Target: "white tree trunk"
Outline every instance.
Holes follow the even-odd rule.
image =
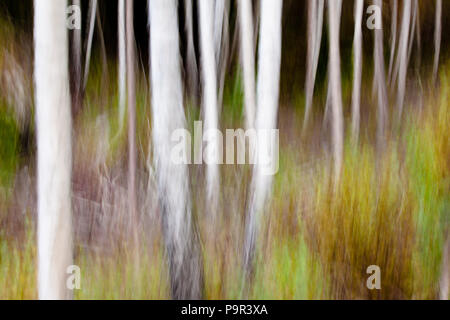
[[[439,60],[441,43],[442,25],[442,0],[436,0],[435,24],[434,39],[434,46],[435,50],[433,68],[433,80],[435,84],[437,79],[438,74]]]
[[[392,71],[395,55],[395,51],[397,38],[397,34],[398,12],[398,0],[393,0],[392,5],[391,27],[391,32],[390,49],[391,47],[390,54],[389,66],[388,77],[388,82],[391,83],[392,79]]]
[[[340,45],[339,40],[342,0],[328,0],[329,40],[329,80],[332,117],[332,143],[334,163],[335,180],[335,184],[337,184],[339,180],[341,172],[343,157],[343,111],[342,102],[341,79],[340,54]]]
[[[124,120],[126,107],[126,56],[125,19],[125,0],[119,0],[118,3],[118,56],[119,60],[118,69],[119,108],[119,124],[120,132],[123,127]]]
[[[149,0],[150,47],[152,102],[151,106],[152,116],[152,134],[154,163],[159,193],[159,198],[165,243],[168,258],[172,297],[176,299],[196,299],[201,297],[202,288],[201,273],[201,266],[198,248],[193,236],[193,230],[187,165],[175,164],[171,158],[171,151],[176,144],[170,139],[174,130],[186,128],[186,122],[183,105],[178,27],[177,0]]]
[[[308,41],[307,46],[307,70],[305,88],[306,93],[305,104],[305,114],[303,126],[303,131],[306,131],[306,126],[309,120],[312,105],[315,83],[321,43],[323,22],[324,0],[308,0],[308,26],[307,35]]]
[[[399,42],[399,47],[397,55],[396,64],[396,69],[398,69],[398,84],[397,99],[396,104],[399,118],[401,117],[403,109],[404,99],[405,94],[406,80],[408,64],[408,52],[409,34],[411,18],[411,0],[404,0],[403,5],[403,9],[401,30]],[[393,82],[395,84],[395,77]]]
[[[89,27],[86,52],[85,61],[85,66],[83,80],[83,89],[85,89],[87,83],[89,71],[90,64],[90,60],[92,48],[92,43],[94,31],[96,15],[97,7],[97,0],[90,0],[89,5],[88,13],[89,23]]]
[[[71,145],[71,136],[72,132],[68,66],[68,31],[66,27],[66,16],[67,0],[38,0],[34,4],[35,82],[36,116],[37,136],[38,214],[38,290],[40,299],[65,299],[71,296],[66,286],[66,270],[72,263],[72,229],[71,206],[71,172],[72,168]]]
[[[277,120],[279,93],[280,66],[281,60],[281,38],[282,32],[281,28],[282,14],[282,1],[262,0],[261,5],[260,36],[258,58],[257,103],[257,113],[255,126],[259,134],[263,130],[271,130],[276,128]],[[257,163],[255,164],[251,189],[249,211],[247,215],[245,240],[244,249],[244,266],[248,275],[252,271],[255,248],[255,244],[261,223],[262,216],[267,199],[269,195],[272,183],[272,176],[265,173],[262,159],[268,158],[266,153],[270,148],[270,139],[265,139],[262,137],[258,137],[257,150]]]
[[[203,109],[204,129],[205,131],[218,129],[217,77],[213,35],[214,27],[213,23],[214,11],[214,2],[209,0],[200,0],[198,4],[199,6],[200,45],[201,51],[202,80],[203,90]],[[219,191],[219,175],[218,158],[220,145],[218,136],[211,136],[206,149],[210,150],[211,160],[206,169],[206,179],[208,203],[211,203],[211,208],[215,208],[217,203]]]
[[[253,20],[252,4],[251,0],[243,0],[238,1],[241,36],[240,35],[241,45],[241,59],[243,68],[244,88],[245,108],[246,128],[254,128],[256,104],[255,65],[255,55],[253,35],[254,31]]]
[[[375,35],[374,40],[374,67],[375,65],[374,81],[377,91],[378,114],[377,115],[377,141],[378,147],[382,148],[384,144],[384,137],[385,129],[387,118],[387,90],[386,86],[385,65],[384,55],[383,36],[383,31],[382,20],[381,23],[381,29],[374,30]],[[375,0],[374,3],[376,5],[380,8],[382,13],[382,0]],[[382,14],[380,18],[382,19]]]
[[[353,59],[353,78],[352,101],[352,135],[353,141],[355,144],[358,140],[360,124],[360,111],[361,89],[362,67],[362,20],[364,5],[364,0],[356,0],[355,9],[355,25],[353,45],[354,54]]]
[[[128,104],[128,208],[132,223],[132,229],[135,248],[138,244],[137,239],[137,229],[136,229],[138,221],[137,217],[136,196],[136,163],[137,159],[136,148],[136,107],[135,62],[135,42],[133,20],[134,22],[134,5],[133,0],[127,0],[126,5],[126,54],[127,82]]]
[[[81,28],[72,30],[72,57],[71,62],[72,64],[71,69],[73,74],[72,77],[72,107],[75,115],[80,109],[81,107],[81,91],[82,81],[81,74],[82,76],[81,53],[81,48],[82,44],[81,33],[82,31]],[[81,10],[81,4],[80,0],[73,0],[72,4],[80,8]]]
[[[185,27],[187,47],[186,61],[187,65],[187,85],[191,99],[193,99],[193,103],[196,104],[198,96],[198,69],[196,56],[194,43],[193,14],[193,5],[192,0],[185,0]]]

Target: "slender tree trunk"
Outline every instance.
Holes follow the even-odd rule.
[[[389,64],[388,79],[388,83],[390,84],[392,80],[392,76],[393,66],[395,56],[395,52],[397,37],[398,5],[398,0],[393,0],[392,4],[392,8],[391,29],[391,34],[390,49],[391,47]]]
[[[257,237],[260,229],[263,211],[270,193],[273,177],[265,172],[265,167],[263,159],[270,161],[273,165],[274,159],[267,159],[267,151],[270,150],[270,139],[261,135],[263,131],[268,132],[275,129],[277,125],[281,53],[281,41],[282,1],[261,0],[261,12],[259,49],[258,56],[257,105],[256,128],[258,133],[257,156],[257,161],[254,168],[249,206],[247,215],[244,248],[244,266],[247,278],[251,276],[253,269],[253,264]]]
[[[217,68],[219,68],[219,64],[222,47],[222,40],[224,21],[225,8],[226,4],[225,5],[226,0],[215,0],[215,5],[213,9],[213,21],[214,29],[213,33],[215,50],[215,57],[217,65]]]
[[[202,65],[203,107],[204,129],[206,131],[218,130],[217,79],[213,32],[214,28],[213,22],[214,12],[213,2],[208,0],[199,0],[199,7],[200,33],[201,61]],[[211,208],[215,208],[217,203],[219,191],[219,178],[218,157],[220,153],[219,137],[216,134],[209,137],[206,150],[210,151],[205,155],[211,159],[207,163],[206,175],[207,193],[208,202]]]
[[[435,24],[434,39],[434,46],[435,50],[433,68],[433,82],[436,83],[438,75],[439,60],[441,43],[442,25],[442,0],[436,0]]]
[[[397,55],[396,63],[398,71],[398,81],[397,102],[396,102],[399,120],[402,114],[404,101],[406,82],[408,63],[408,51],[409,35],[411,16],[411,0],[404,0],[403,5],[403,10],[401,30],[399,42],[399,47]],[[394,82],[395,84],[395,77]]]
[[[413,0],[412,5],[412,16],[410,26],[410,31],[408,49],[408,61],[410,61],[411,56],[412,52],[412,48],[414,43],[415,38],[414,35],[417,34],[418,18],[418,0]]]
[[[136,103],[135,68],[135,54],[134,50],[135,46],[134,29],[133,23],[134,9],[133,0],[126,0],[126,53],[127,75],[128,108],[128,191],[128,208],[132,223],[132,229],[134,240],[134,245],[138,246],[137,235],[137,231],[136,227],[138,222],[136,202],[136,163],[137,159],[136,154]]]
[[[339,38],[342,0],[328,0],[328,7],[329,45],[329,85],[331,89],[330,94],[332,110],[332,145],[333,149],[335,185],[337,185],[339,181],[341,172],[343,157],[343,114],[342,101],[341,78],[340,55],[340,49]]]
[[[383,149],[384,141],[385,130],[387,118],[387,94],[385,70],[384,50],[383,41],[383,26],[381,20],[381,29],[374,30],[375,35],[374,40],[374,67],[375,65],[374,83],[376,84],[377,94],[378,111],[377,116],[377,144],[381,151]],[[380,8],[382,13],[382,0],[375,0],[374,3]]]
[[[218,114],[220,114],[222,109],[225,80],[226,73],[229,62],[230,51],[229,48],[229,22],[230,4],[230,0],[225,0],[223,6],[219,6],[219,9],[222,9],[222,29],[220,51],[216,55],[217,59],[216,62],[217,66],[218,96],[217,100],[218,102]],[[218,7],[216,3],[216,15]]]
[[[255,55],[253,35],[254,31],[253,23],[252,0],[242,0],[238,1],[241,36],[240,35],[241,43],[241,59],[243,68],[244,84],[245,112],[246,122],[246,128],[252,128],[254,127],[256,103],[255,66]]]
[[[359,135],[360,121],[360,111],[361,89],[362,67],[362,20],[364,5],[364,0],[357,0],[355,6],[355,25],[353,47],[354,54],[353,59],[353,79],[352,102],[352,138],[354,143],[356,144],[358,140]]]
[[[119,99],[119,122],[120,132],[123,127],[124,117],[125,117],[126,103],[127,98],[126,95],[126,71],[127,67],[126,62],[126,36],[125,32],[126,28],[125,13],[125,0],[119,0],[118,3],[118,55],[119,59],[118,70],[118,77]]]
[[[102,82],[103,88],[105,88],[108,82],[108,72],[107,57],[106,48],[103,31],[102,22],[100,17],[100,13],[99,8],[97,8],[96,13],[96,22],[98,30],[98,33],[101,51],[102,61],[102,76],[103,80]]]
[[[305,110],[305,114],[303,126],[303,131],[305,132],[307,124],[309,120],[312,104],[317,70],[321,43],[323,20],[324,0],[308,0],[308,26],[307,35],[308,39],[307,56],[307,70],[305,87],[306,91]]]
[[[87,44],[85,59],[85,64],[83,80],[83,90],[85,90],[88,78],[90,63],[91,54],[92,48],[92,44],[94,31],[96,15],[97,7],[97,0],[90,0],[89,5],[88,13],[89,25],[88,33]]]
[[[202,297],[202,268],[199,245],[192,219],[187,165],[175,164],[171,158],[171,151],[175,144],[170,137],[174,130],[186,128],[186,121],[184,113],[179,48],[177,5],[177,0],[149,0],[151,77],[152,99],[151,109],[152,113],[152,134],[154,163],[159,193],[159,199],[165,243],[168,261],[172,298],[177,299],[198,299]]]
[[[187,58],[186,56],[187,64],[187,75],[186,79],[189,95],[195,105],[197,104],[198,100],[198,69],[194,43],[193,12],[193,5],[192,0],[185,0],[185,29],[187,40]]]
[[[81,38],[81,34],[82,30],[81,29],[75,29],[71,31],[72,35],[71,40],[71,68],[72,72],[71,81],[72,112],[73,116],[77,114],[81,108],[82,101],[81,96],[82,79],[81,50],[82,42]],[[72,4],[81,8],[80,0],[73,0]]]
[[[71,181],[72,159],[71,153],[72,131],[68,65],[68,32],[66,26],[66,15],[67,1],[40,0],[34,2],[34,31],[35,57],[34,70],[36,109],[37,141],[38,211],[38,290],[40,299],[64,299],[72,297],[66,286],[67,269],[72,263],[72,228],[71,205]]]

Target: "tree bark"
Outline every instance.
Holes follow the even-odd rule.
[[[81,94],[82,80],[81,50],[82,42],[81,35],[82,29],[75,29],[71,31],[71,67],[70,65],[72,71],[71,82],[72,114],[75,116],[81,110],[82,98]],[[81,5],[80,0],[73,0],[72,4],[79,7],[81,10]]]
[[[137,229],[138,219],[136,203],[136,163],[137,159],[136,150],[136,101],[135,68],[135,51],[134,53],[135,44],[133,20],[134,12],[134,5],[133,0],[126,0],[126,53],[127,75],[128,110],[128,208],[131,219],[133,236],[135,248],[138,246],[137,235]]]
[[[277,123],[281,54],[281,38],[282,32],[281,28],[282,14],[282,1],[262,0],[260,10],[260,34],[258,58],[257,99],[257,113],[255,126],[258,133],[260,135],[262,131],[267,131],[275,130]],[[262,216],[272,184],[272,176],[265,173],[264,165],[262,160],[267,158],[267,152],[270,148],[270,139],[258,135],[257,151],[257,161],[254,167],[249,205],[247,214],[244,249],[244,268],[247,278],[251,276],[253,269],[256,241],[261,224]],[[273,158],[268,160],[275,161]]]
[[[127,72],[126,55],[126,36],[125,32],[126,28],[125,9],[125,0],[119,0],[118,3],[118,56],[119,60],[118,69],[118,77],[119,99],[119,127],[122,131],[125,114],[127,97],[126,96],[126,76]]]
[[[331,105],[332,117],[332,142],[334,165],[334,182],[336,186],[340,179],[343,157],[343,114],[342,101],[341,78],[340,55],[340,47],[339,38],[342,0],[328,0],[328,7],[329,45],[329,80]]]
[[[394,63],[396,43],[397,39],[397,34],[398,12],[398,0],[393,0],[392,5],[391,26],[391,35],[390,48],[391,46],[390,55],[389,65],[388,78],[388,83],[391,83],[392,79],[393,63]]]
[[[396,64],[396,69],[398,69],[398,87],[396,103],[397,107],[398,117],[400,119],[402,114],[404,101],[406,82],[407,71],[408,65],[408,52],[409,34],[411,18],[411,0],[404,0],[403,5],[403,9],[401,30],[399,42],[399,47],[397,55]],[[395,84],[395,77],[394,82]]]
[[[305,114],[303,126],[303,131],[304,133],[310,116],[313,98],[315,84],[315,80],[317,71],[321,42],[323,22],[324,0],[308,0],[308,26],[307,35],[308,39],[307,50],[307,68],[305,88]]]
[[[66,286],[66,270],[72,263],[72,223],[71,210],[72,134],[71,111],[68,65],[68,32],[66,26],[66,15],[67,1],[40,0],[34,2],[34,31],[35,59],[34,70],[36,109],[37,141],[38,211],[38,290],[40,299],[65,299],[70,298],[71,294]]]
[[[213,2],[208,0],[199,0],[200,41],[202,72],[203,98],[203,108],[204,128],[205,132],[209,130],[218,130],[218,125],[217,80],[216,63],[214,47],[214,39],[213,35],[214,27],[213,23],[214,11]],[[215,208],[218,202],[219,186],[219,179],[218,157],[220,153],[219,137],[215,135],[210,137],[206,148],[209,152],[210,160],[207,164],[206,173],[207,197],[211,208]]]
[[[83,80],[83,90],[85,90],[87,83],[89,71],[91,54],[92,48],[93,35],[94,31],[96,15],[97,7],[97,0],[90,0],[89,5],[88,13],[89,25],[87,43],[85,59],[85,64]]]
[[[441,44],[442,24],[442,0],[436,0],[435,24],[434,39],[434,46],[435,50],[433,68],[433,82],[436,83],[438,75],[439,61]]]
[[[158,188],[164,238],[168,262],[172,299],[201,299],[203,287],[201,253],[192,218],[187,165],[173,163],[171,159],[171,151],[175,144],[170,138],[174,130],[186,128],[186,121],[183,106],[178,27],[177,0],[149,0],[150,50],[152,101],[151,107],[152,115],[152,126],[153,158]]]
[[[362,20],[364,5],[364,0],[357,0],[355,7],[355,25],[353,45],[353,49],[354,53],[353,58],[353,79],[352,102],[352,140],[356,145],[358,140],[359,135],[360,121],[360,111],[361,89],[362,67]]]
[[[238,1],[241,36],[240,35],[241,43],[241,59],[243,68],[244,88],[245,108],[246,128],[252,128],[254,127],[256,103],[255,66],[255,55],[253,35],[254,31],[253,20],[252,4],[251,0]]]
[[[377,145],[380,151],[383,149],[385,137],[384,138],[387,118],[387,103],[388,103],[386,83],[385,68],[384,52],[383,39],[383,25],[381,20],[381,29],[374,30],[375,35],[374,40],[374,64],[375,68],[374,81],[376,87],[377,93],[377,102],[378,106],[377,121]],[[375,0],[374,3],[380,8],[382,13],[382,0]],[[382,19],[382,14],[380,18]]]

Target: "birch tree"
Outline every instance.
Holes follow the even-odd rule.
[[[382,28],[373,30],[375,34],[374,41],[374,82],[377,93],[377,102],[378,106],[377,121],[377,139],[378,147],[382,148],[384,144],[384,135],[387,118],[387,94],[385,70],[384,50],[383,41],[383,31],[382,16],[379,17],[380,21],[381,27]],[[374,3],[376,5],[380,8],[380,14],[382,11],[382,0],[375,0]]]
[[[219,172],[218,163],[223,159],[219,159],[220,151],[220,138],[217,133],[218,125],[217,80],[216,64],[213,33],[214,29],[213,21],[214,13],[214,2],[207,0],[199,0],[200,40],[202,76],[203,98],[202,104],[203,108],[204,128],[206,136],[207,144],[204,155],[207,166],[206,172],[207,197],[212,209],[216,207],[219,191]]]
[[[38,222],[38,293],[40,299],[62,299],[71,298],[66,286],[66,270],[72,263],[72,228],[71,205],[71,181],[72,159],[71,151],[72,139],[71,107],[69,87],[68,56],[68,31],[66,27],[66,15],[67,1],[41,0],[34,2],[34,69],[37,139],[37,160]]]
[[[403,8],[401,30],[399,41],[399,46],[396,61],[396,68],[398,71],[398,80],[397,95],[396,104],[399,118],[401,117],[403,109],[404,99],[405,94],[406,80],[408,64],[408,50],[409,36],[411,17],[411,0],[404,0],[403,4]],[[395,84],[395,77],[394,82]]]
[[[393,0],[392,3],[391,27],[390,52],[389,68],[388,75],[388,83],[391,83],[392,79],[392,70],[394,61],[397,36],[398,4],[398,0]]]
[[[353,45],[353,78],[352,101],[352,134],[353,142],[357,142],[359,134],[360,120],[360,111],[361,89],[362,67],[362,20],[364,5],[364,0],[356,0],[354,16],[355,16],[355,25]]]
[[[126,107],[126,71],[127,67],[126,62],[126,43],[125,32],[126,28],[125,9],[125,0],[119,0],[118,3],[118,61],[119,59],[118,68],[118,77],[119,99],[119,126],[121,131],[123,125]]]
[[[255,55],[253,35],[254,31],[253,23],[252,0],[243,0],[238,2],[241,39],[241,59],[243,68],[244,88],[245,110],[246,128],[254,128],[256,103],[255,66],[254,54]]]
[[[329,38],[329,63],[328,67],[329,71],[329,78],[330,96],[332,119],[332,143],[334,163],[335,180],[335,184],[338,183],[342,167],[343,151],[343,118],[341,80],[340,53],[340,49],[339,38],[342,0],[328,0],[328,16]]]
[[[176,143],[172,141],[171,136],[174,130],[187,128],[183,105],[179,44],[177,6],[177,0],[149,0],[150,49],[152,102],[151,106],[152,122],[153,158],[158,188],[164,240],[167,253],[172,299],[200,299],[202,294],[202,269],[199,249],[193,226],[191,208],[187,165],[173,163],[171,157],[171,152]]]
[[[323,24],[324,0],[308,0],[308,17],[307,40],[307,58],[306,69],[307,67],[305,88],[306,92],[305,105],[305,114],[303,126],[303,131],[306,131],[306,126],[309,120],[313,98],[315,83],[315,81],[317,70],[320,50]]]
[[[83,91],[86,87],[89,71],[91,54],[92,48],[92,44],[94,31],[96,15],[97,7],[97,0],[90,0],[89,4],[88,13],[89,26],[88,31],[87,43],[85,59],[85,64],[83,80]]]
[[[194,21],[193,14],[193,4],[192,0],[185,0],[185,22],[186,44],[187,45],[186,52],[187,76],[186,81],[190,97],[192,98],[195,105],[197,103],[198,91],[198,69],[196,56],[194,42],[194,32],[193,25]]]
[[[71,83],[71,92],[73,113],[75,116],[81,108],[82,98],[81,100],[82,73],[82,69],[81,48],[82,44],[81,33],[81,20],[80,23],[80,29],[76,28],[72,30],[71,47],[71,68],[72,72]],[[72,3],[75,6],[81,9],[81,5],[80,0],[73,0]]]
[[[126,0],[126,61],[128,104],[128,207],[133,225],[134,244],[137,245],[137,232],[135,228],[137,224],[136,193],[136,111],[135,66],[135,49],[134,29],[133,25],[134,17],[133,11],[134,5],[133,0]]]
[[[281,54],[281,37],[282,5],[283,1],[262,0],[260,6],[260,34],[258,58],[257,99],[257,113],[255,126],[259,136],[263,130],[267,132],[275,129],[277,124]],[[256,163],[254,167],[251,189],[250,203],[247,215],[245,240],[244,247],[244,267],[248,277],[252,271],[255,248],[255,244],[261,224],[262,216],[270,192],[273,176],[265,174],[264,169],[263,159],[274,161],[274,159],[267,159],[267,152],[270,148],[269,144],[271,140],[264,137],[258,136]]]
[[[442,0],[436,0],[435,20],[434,41],[434,47],[435,51],[434,55],[433,72],[433,82],[436,83],[438,74],[439,60],[441,43],[442,25]]]

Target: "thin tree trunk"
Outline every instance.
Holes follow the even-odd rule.
[[[436,83],[438,75],[439,61],[441,43],[442,25],[442,0],[436,0],[435,26],[434,37],[434,46],[435,50],[433,68],[433,82]]]
[[[364,0],[357,0],[355,7],[355,26],[353,46],[354,53],[353,72],[353,79],[352,102],[352,138],[354,143],[356,144],[358,140],[359,135],[360,121],[360,111],[361,89],[362,67],[362,20],[364,5]]]
[[[305,88],[306,93],[305,104],[305,114],[303,126],[303,131],[305,131],[310,115],[312,105],[318,62],[320,50],[322,33],[324,4],[324,0],[308,0],[308,27],[307,34],[308,38],[307,57],[307,70]]]
[[[187,64],[187,85],[190,98],[193,99],[193,103],[196,105],[198,101],[198,69],[194,43],[193,14],[193,5],[192,0],[185,0],[185,29],[187,40],[187,58],[186,56]]]
[[[82,28],[72,30],[71,45],[71,68],[72,72],[71,83],[72,110],[72,114],[76,115],[81,108],[82,101],[81,96],[82,79],[81,77],[82,73],[81,56],[81,49],[82,43],[81,36]],[[81,10],[80,0],[72,0],[73,5],[78,6]]]
[[[218,56],[217,64],[218,76],[218,114],[220,114],[222,109],[224,88],[225,80],[226,73],[229,62],[230,51],[229,48],[229,23],[230,1],[226,0],[224,3],[223,14],[223,20],[221,24],[222,26],[222,34],[221,38],[220,53],[216,56]]]
[[[204,129],[205,131],[218,129],[217,77],[213,34],[214,26],[213,24],[214,10],[213,2],[208,0],[199,0],[200,39],[201,56],[202,70],[203,100],[203,107]],[[210,137],[207,148],[209,151],[210,158],[209,163],[207,161],[206,176],[207,194],[208,202],[211,206],[211,208],[215,208],[217,203],[219,191],[219,178],[218,157],[220,153],[219,137],[215,135]]]
[[[66,26],[66,15],[67,1],[41,0],[34,2],[34,29],[35,59],[34,70],[36,109],[37,141],[38,211],[38,291],[40,299],[64,299],[72,297],[66,286],[67,269],[72,263],[71,179],[72,163],[71,147],[72,143],[72,131],[68,65],[68,32]]]
[[[92,43],[95,24],[96,15],[97,7],[97,0],[90,0],[89,5],[88,14],[89,24],[87,44],[85,59],[85,64],[83,80],[83,90],[85,90],[88,78],[90,63],[91,54],[92,48]]]
[[[179,45],[177,6],[177,0],[149,0],[151,77],[152,99],[151,109],[152,113],[152,126],[153,158],[157,180],[164,238],[167,253],[172,299],[200,299],[202,295],[202,267],[200,255],[200,250],[192,218],[187,165],[173,163],[171,159],[171,151],[175,144],[170,138],[174,130],[186,128],[186,122],[183,105]]]
[[[389,64],[388,79],[388,83],[390,84],[392,80],[393,63],[394,63],[396,43],[397,39],[397,34],[398,12],[398,0],[393,0],[392,4],[392,8],[391,29],[391,36],[390,47],[391,47]]]
[[[102,83],[105,88],[108,81],[107,79],[108,75],[107,56],[105,43],[102,24],[100,16],[99,8],[96,11],[96,21],[100,43],[101,52],[102,60],[102,76],[103,80]]]
[[[375,34],[374,43],[374,67],[375,65],[374,83],[376,84],[377,94],[378,111],[377,118],[377,144],[381,151],[384,145],[384,137],[387,118],[387,92],[386,83],[384,54],[383,37],[383,31],[382,20],[381,22],[381,29],[374,30]],[[380,8],[382,13],[382,0],[375,0],[374,3]],[[380,18],[382,19],[382,14]]]
[[[411,16],[411,0],[404,0],[403,5],[403,11],[401,31],[400,35],[399,44],[399,49],[397,54],[396,65],[396,69],[398,69],[398,81],[397,102],[396,102],[398,114],[399,120],[402,114],[405,94],[406,80],[408,64],[408,51],[409,35]],[[393,82],[395,84],[395,77]]]
[[[329,85],[331,89],[332,123],[332,143],[334,163],[334,169],[335,185],[337,185],[340,179],[343,157],[343,112],[342,101],[341,78],[340,55],[340,49],[339,38],[342,0],[328,0],[329,40]]]
[[[244,82],[245,113],[246,121],[246,128],[253,128],[254,126],[256,105],[255,64],[255,55],[253,35],[254,31],[253,23],[252,0],[242,0],[238,1],[241,36],[240,35],[241,43],[241,59],[243,68]]]
[[[118,70],[118,77],[119,99],[119,122],[120,132],[123,127],[124,117],[125,117],[126,103],[127,98],[126,95],[126,71],[127,67],[126,62],[126,36],[125,32],[126,28],[125,15],[125,0],[119,0],[118,3],[118,55],[119,59]]]
[[[134,30],[133,23],[134,9],[133,0],[126,0],[126,53],[127,75],[128,108],[128,208],[131,219],[134,244],[136,246],[138,245],[137,236],[137,231],[136,227],[138,222],[136,202],[136,137],[136,98],[135,73]]]
[[[259,135],[257,147],[257,162],[254,168],[253,178],[251,188],[250,203],[247,214],[244,249],[244,267],[247,277],[251,276],[253,269],[254,257],[257,238],[261,224],[262,216],[270,191],[273,177],[264,172],[265,168],[262,159],[273,161],[276,159],[267,159],[267,151],[270,150],[270,139],[264,136],[260,136],[263,131],[268,132],[275,129],[277,124],[281,54],[281,41],[282,1],[262,0],[260,6],[261,11],[260,30],[257,91],[257,113],[255,126]]]

